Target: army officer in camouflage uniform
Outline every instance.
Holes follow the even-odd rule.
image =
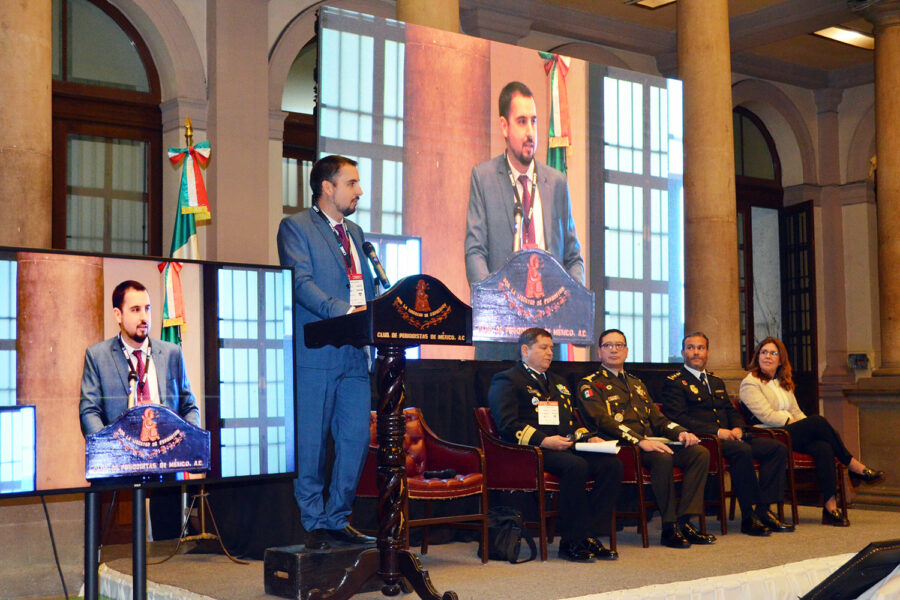
[[[604,560],[616,560],[617,553],[604,547],[597,537],[609,529],[622,478],[622,465],[615,455],[573,451],[574,440],[590,442],[600,440],[587,434],[587,429],[578,429],[574,423],[572,395],[561,376],[546,372],[552,361],[553,343],[551,334],[543,328],[529,328],[521,334],[518,341],[522,360],[512,368],[497,374],[492,379],[489,394],[491,412],[504,440],[515,444],[538,446],[543,452],[544,470],[561,478],[558,525],[560,535],[559,556],[567,560],[585,562],[598,558]],[[590,492],[585,491],[588,479],[595,482]]]
[[[651,486],[662,516],[661,544],[672,548],[686,548],[693,544],[713,544],[716,540],[715,536],[703,534],[691,522],[691,517],[700,515],[703,508],[703,497],[709,462],[709,452],[699,444],[699,439],[679,424],[668,420],[658,409],[640,379],[624,372],[624,364],[628,354],[626,338],[622,331],[611,329],[602,333],[599,339],[599,355],[603,368],[580,381],[578,392],[578,398],[588,426],[600,435],[638,446],[642,450],[641,463],[650,470]],[[683,470],[681,497],[677,505],[673,477],[673,466]],[[650,439],[654,437],[665,438],[665,440]]]

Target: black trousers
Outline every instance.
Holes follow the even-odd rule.
[[[792,444],[795,451],[811,455],[814,459],[817,477],[825,500],[836,495],[836,479],[834,462],[835,458],[844,465],[848,465],[853,457],[843,444],[838,434],[824,417],[817,415],[810,415],[805,418],[785,426],[791,437]]]
[[[609,533],[612,515],[621,485],[623,470],[621,462],[612,454],[543,450],[544,469],[560,478],[559,514],[557,527],[563,541],[576,542],[588,537],[605,535]],[[592,478],[594,485],[590,492],[586,491],[586,482]]]
[[[709,467],[709,452],[705,447],[698,445],[689,447],[673,446],[674,454],[658,452],[641,452],[641,459],[643,466],[649,469],[652,489],[664,523],[674,522],[679,517],[702,514],[703,506],[703,495]],[[679,467],[683,473],[681,496],[676,508],[676,498],[673,473],[673,467]]]
[[[773,439],[751,436],[742,441],[730,440],[721,440],[722,453],[729,465],[733,489],[744,517],[749,517],[755,505],[767,505],[780,501],[784,498],[784,491],[788,450],[786,445]],[[760,466],[758,479],[753,466],[754,459],[759,460]]]

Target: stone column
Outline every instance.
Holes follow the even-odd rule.
[[[897,127],[900,122],[900,67],[900,1],[892,0],[868,9],[865,16],[875,25],[875,95],[877,178],[876,188],[881,330],[881,363],[875,375],[900,375],[900,271],[896,268],[900,261],[900,236],[896,235],[900,227],[900,132]]]
[[[685,327],[687,331],[702,329],[710,338],[712,366],[721,377],[736,378],[744,376],[740,360],[737,234],[732,112],[731,71],[728,8],[726,0],[680,0],[677,4],[677,40],[678,76],[683,82],[684,103]]]
[[[396,7],[398,20],[419,25],[435,28],[458,33],[460,31],[459,0],[442,0],[438,2],[431,0],[397,0]]]
[[[2,83],[0,119],[0,211],[4,216],[0,221],[0,244],[13,246],[50,247],[52,218],[52,101],[51,0],[34,0],[26,2],[0,2],[0,79]]]
[[[864,16],[875,25],[875,109],[877,172],[876,193],[881,349],[881,359],[871,378],[860,379],[856,388],[846,390],[847,399],[858,407],[860,460],[868,465],[885,470],[888,478],[884,484],[860,489],[853,504],[900,507],[900,466],[896,460],[900,447],[895,437],[884,433],[900,425],[900,345],[900,274],[896,271],[900,258],[900,240],[896,234],[900,223],[900,133],[896,130],[900,119],[900,98],[897,94],[900,84],[900,0],[888,0],[865,11]]]
[[[441,280],[461,299],[468,301],[469,289],[465,273],[464,239],[471,170],[474,165],[490,158],[491,124],[494,113],[491,95],[490,42],[480,39],[408,26],[406,30],[405,81],[417,83],[406,87],[404,97],[404,234],[422,237],[422,273],[441,273]],[[422,356],[430,358],[471,358],[470,348],[464,355],[458,347],[422,346]],[[452,94],[445,94],[447,81],[466,81]],[[439,134],[435,129],[435,115],[440,115],[441,126]]]
[[[206,174],[212,220],[207,229],[206,259],[260,263],[269,262],[268,248],[272,246],[276,231],[270,224],[268,206],[269,136],[268,78],[268,17],[266,0],[208,0],[207,5],[207,30],[209,98],[207,135],[212,147],[212,157]]]
[[[18,258],[17,288],[18,330],[16,351],[17,363],[17,404],[36,406],[37,432],[37,489],[81,487],[87,485],[84,476],[84,441],[80,430],[79,409],[80,388],[85,349],[103,339],[103,258],[40,253],[19,253]]]

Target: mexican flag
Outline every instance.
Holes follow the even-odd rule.
[[[547,156],[547,164],[552,167],[564,173],[567,171],[566,162],[566,149],[571,145],[570,136],[570,124],[569,105],[566,81],[566,76],[569,70],[570,58],[555,54],[544,52],[539,52],[540,57],[544,60],[545,71],[550,78],[550,93],[551,99],[549,137]]]

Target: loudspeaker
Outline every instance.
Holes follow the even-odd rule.
[[[826,579],[801,598],[801,600],[833,600],[854,599],[890,574],[900,563],[900,539],[871,543],[845,563]]]

